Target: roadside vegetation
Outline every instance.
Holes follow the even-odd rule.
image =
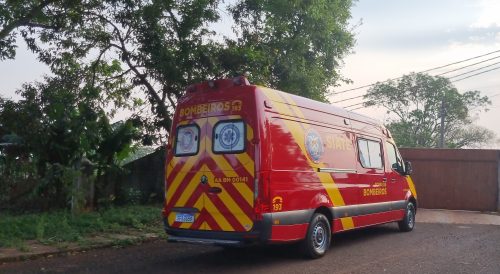
[[[73,216],[69,210],[62,210],[49,212],[22,214],[14,214],[0,213],[0,248],[10,247],[14,247],[23,251],[29,248],[25,242],[33,240],[43,244],[53,245],[62,247],[68,244],[73,243],[83,246],[88,245],[88,238],[98,234],[108,233],[111,234],[155,233],[160,236],[163,235],[163,230],[160,216],[161,206],[157,205],[155,206],[149,205],[147,206],[138,205],[134,206],[127,206],[116,208],[103,209],[98,211],[77,214]],[[124,244],[124,239],[118,240],[115,243],[119,245]]]
[[[342,60],[354,46],[354,34],[349,25],[351,0],[331,1],[268,1],[252,0],[222,1],[218,0],[198,1],[52,0],[29,0],[25,1],[3,1],[0,7],[0,62],[15,58],[20,44],[25,44],[51,72],[42,78],[20,85],[17,91],[18,99],[0,97],[0,209],[19,212],[34,210],[48,211],[70,208],[74,214],[113,205],[127,204],[128,196],[141,196],[141,202],[150,198],[148,193],[137,194],[135,190],[121,184],[118,178],[127,172],[122,168],[127,159],[145,146],[164,146],[168,139],[174,110],[186,87],[192,84],[210,79],[237,76],[248,72],[251,83],[268,86],[322,101],[328,101],[329,88],[347,80],[339,73]],[[213,27],[224,20],[232,21],[232,34]],[[156,203],[164,195],[156,195]],[[124,117],[117,121],[117,113]]]

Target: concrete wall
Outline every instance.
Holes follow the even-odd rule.
[[[407,161],[411,161],[413,166],[413,173],[412,177],[416,185],[419,201],[419,207],[437,209],[471,210],[482,211],[500,211],[500,183],[499,179],[500,167],[500,150],[452,149],[400,149],[403,158]]]

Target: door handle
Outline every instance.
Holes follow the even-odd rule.
[[[222,192],[222,189],[218,187],[210,187],[208,191],[209,193],[213,194],[217,194]]]
[[[387,182],[387,178],[383,178],[382,181],[382,182],[386,183]]]
[[[393,178],[390,180],[392,183],[396,182],[396,180],[397,179]]]

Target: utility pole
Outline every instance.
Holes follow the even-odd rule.
[[[441,113],[440,133],[439,148],[444,148],[444,136],[445,118],[446,114],[445,103],[444,95],[442,98],[441,107]]]

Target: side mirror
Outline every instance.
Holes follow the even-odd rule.
[[[407,161],[405,163],[405,175],[411,175],[413,170],[412,171],[412,167],[411,162]]]

